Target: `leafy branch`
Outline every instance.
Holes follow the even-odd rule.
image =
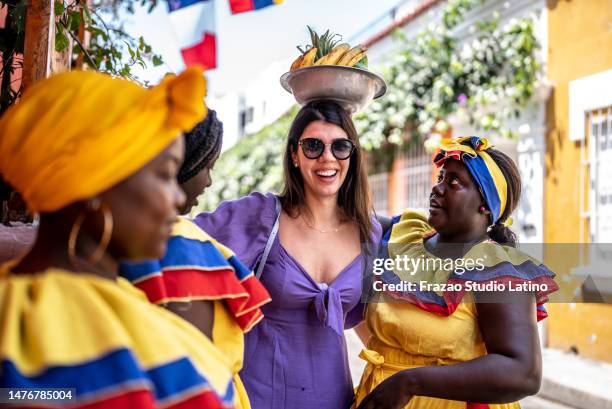
[[[540,67],[536,57],[538,46],[535,36],[533,19],[512,20],[500,28],[499,13],[494,13],[491,19],[478,22],[470,29],[473,39],[463,42],[453,34],[454,29],[464,20],[466,14],[484,0],[450,0],[444,10],[441,23],[425,30],[409,41],[398,34],[403,48],[395,55],[392,65],[386,68],[385,77],[389,86],[388,93],[380,102],[375,100],[366,111],[356,116],[356,123],[362,134],[362,143],[367,149],[376,150],[389,144],[398,145],[408,141],[421,140],[435,134],[442,134],[449,128],[448,119],[452,115],[465,117],[470,123],[478,128],[507,137],[514,137],[516,132],[503,126],[509,118],[518,116],[531,99],[539,79]]]
[[[2,67],[0,73],[1,77],[0,90],[0,114],[6,110],[18,97],[20,93],[20,89],[14,85],[14,73],[23,67],[23,52],[25,33],[25,24],[26,4],[25,0],[4,0],[0,2],[0,6],[6,7],[7,13],[4,28],[0,28],[0,51],[2,54]]]
[[[91,2],[84,0],[54,0],[55,24],[55,41],[54,48],[56,52],[63,52],[70,48],[72,67],[80,67],[84,64],[96,70],[136,80],[131,69],[136,65],[145,68],[149,61],[156,67],[164,63],[161,56],[153,53],[151,46],[145,42],[143,37],[134,38],[125,31],[120,16],[134,13],[136,5],[147,8],[150,13],[158,4],[158,0],[95,0]],[[14,73],[23,66],[23,58],[25,34],[25,22],[28,0],[0,0],[0,6],[8,8],[5,27],[0,29],[0,51],[3,63],[0,69],[1,80],[0,95],[0,115],[19,97],[21,90],[15,86]]]
[[[57,17],[55,50],[60,53],[70,46],[69,36],[73,39],[74,43],[72,51],[74,61],[78,61],[82,55],[89,66],[97,70],[136,80],[131,69],[136,65],[146,68],[147,61],[151,61],[154,66],[164,64],[161,56],[154,54],[150,45],[145,42],[143,37],[133,38],[125,31],[121,22],[118,17],[121,12],[133,14],[135,2],[143,6],[148,5],[151,12],[157,4],[157,0],[133,0],[124,2],[103,0],[94,1],[91,5],[82,0],[74,0],[71,4],[61,0],[55,0],[55,13]]]

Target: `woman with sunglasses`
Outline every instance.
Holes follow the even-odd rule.
[[[303,107],[297,115],[289,132],[284,159],[284,189],[281,195],[254,193],[244,198],[222,203],[215,212],[201,214],[195,218],[196,223],[222,243],[232,248],[248,267],[257,268],[267,247],[268,251],[261,279],[273,301],[263,307],[264,319],[246,337],[245,360],[241,376],[254,409],[347,408],[354,397],[343,331],[363,321],[364,306],[360,301],[362,281],[362,267],[366,261],[364,243],[376,243],[380,237],[380,228],[373,216],[366,174],[356,131],[348,113],[332,101],[314,101]],[[269,237],[278,219],[278,235]]]

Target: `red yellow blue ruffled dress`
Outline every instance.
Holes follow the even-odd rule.
[[[471,294],[464,291],[437,293],[433,291],[406,291],[380,293],[380,298],[368,304],[366,312],[366,321],[372,334],[367,346],[359,355],[367,364],[356,392],[357,405],[386,378],[402,370],[425,366],[440,366],[457,364],[486,355],[486,349],[477,323],[477,310]],[[467,271],[461,275],[435,268],[423,269],[412,275],[397,271],[386,271],[376,279],[384,283],[396,284],[402,281],[418,282],[422,280],[432,283],[460,283],[466,280],[482,283],[495,281],[507,284],[511,281],[515,284],[522,283],[547,284],[548,290],[536,293],[539,320],[547,317],[543,305],[547,300],[547,295],[557,289],[553,273],[540,263],[513,249],[490,241],[474,246],[463,258],[476,260],[483,256],[484,267],[482,271]],[[424,240],[435,233],[421,213],[410,210],[393,219],[393,224],[383,237],[383,252],[385,257],[394,258],[398,255],[424,260],[436,258],[422,246]],[[489,404],[462,402],[415,395],[404,409],[520,409],[519,403],[501,404]]]
[[[240,262],[231,250],[219,243],[189,219],[181,217],[174,226],[172,236],[168,243],[168,250],[163,259],[141,263],[124,263],[121,267],[121,275],[131,281],[135,286],[144,291],[151,302],[161,305],[171,302],[188,302],[198,300],[207,300],[214,301],[214,319],[212,335],[213,344],[227,357],[227,366],[233,374],[237,394],[234,404],[238,409],[250,409],[249,399],[238,374],[243,365],[244,343],[244,334],[254,327],[263,317],[260,307],[271,300],[268,292],[250,270]]]
[[[236,393],[232,383],[232,373],[224,367],[225,357],[208,339],[195,328],[172,313],[151,304],[142,293],[121,277],[116,282],[86,273],[79,274],[53,268],[34,274],[10,274],[5,267],[0,276],[0,388],[21,389],[69,388],[75,390],[72,400],[52,404],[48,402],[26,403],[17,407],[39,408],[50,407],[131,409],[135,408],[152,409],[232,408]]]

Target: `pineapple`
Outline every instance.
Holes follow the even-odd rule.
[[[304,50],[299,46],[297,47],[301,54],[305,54],[309,49],[314,48],[318,48],[314,60],[315,62],[319,59],[326,55],[341,41],[342,37],[327,30],[323,35],[320,35],[309,26],[307,26],[310,33],[311,39],[311,45],[306,45]]]
[[[363,69],[367,69],[367,64],[366,47],[360,44],[352,48],[348,43],[340,43],[343,37],[327,30],[324,34],[320,35],[309,26],[307,26],[311,37],[311,43],[302,48],[301,45],[297,47],[301,54],[292,63],[290,69],[291,71],[312,66],[327,65],[336,65],[352,67],[355,66]]]

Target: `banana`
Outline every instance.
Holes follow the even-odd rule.
[[[299,68],[301,68],[308,67],[313,65],[313,62],[317,52],[317,48],[315,47],[311,47],[303,56],[302,62],[300,64]]]
[[[292,71],[298,69],[303,60],[304,55],[302,54],[300,54],[294,61],[291,65],[290,71]]]
[[[328,54],[316,61],[314,65],[335,65],[350,48],[350,45],[347,43],[343,43],[333,48]]]
[[[364,53],[366,51],[366,47],[360,44],[352,48],[343,55],[341,59],[337,62],[337,65],[342,65],[347,66],[350,61],[358,54],[360,53]]]
[[[353,57],[346,65],[347,66],[352,67],[358,63],[361,59],[363,59],[366,54],[364,50]]]

